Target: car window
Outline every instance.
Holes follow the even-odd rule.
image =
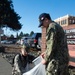
[[[39,39],[37,38],[41,37],[41,33],[37,33],[36,38]]]
[[[32,37],[33,38],[37,35],[35,34],[33,34]]]
[[[36,35],[39,37],[41,37],[41,33],[40,33]]]

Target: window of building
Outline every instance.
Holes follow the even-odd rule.
[[[72,22],[74,25],[75,21],[75,20],[73,20]]]
[[[69,20],[69,23],[72,24],[72,20]]]
[[[61,21],[61,25],[67,24],[66,23],[66,19]]]
[[[60,24],[60,21],[57,23]]]
[[[65,18],[64,23],[65,25],[67,23]]]
[[[60,21],[58,21],[57,24],[60,24]]]
[[[70,22],[70,24],[75,24],[75,20],[74,19],[72,20],[73,19],[69,20]]]
[[[63,19],[61,22],[61,25],[63,25]]]

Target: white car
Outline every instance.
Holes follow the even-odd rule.
[[[2,44],[4,44],[8,41],[6,40],[1,41]]]
[[[3,44],[9,44],[14,43],[12,41],[4,40],[0,42]]]

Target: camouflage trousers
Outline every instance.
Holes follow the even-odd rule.
[[[13,75],[23,75],[21,73],[17,72],[15,73],[11,74]]]
[[[57,61],[54,59],[52,59],[48,64],[46,67],[46,75],[57,75],[58,65],[58,61]]]
[[[67,64],[59,65],[58,61],[54,59],[52,59],[48,64],[46,68],[46,75],[69,75],[69,72]]]
[[[22,75],[22,73],[17,71],[18,70],[13,69],[15,68],[13,66],[12,75]]]
[[[54,73],[47,71],[46,70],[46,75],[75,75],[75,72],[74,74],[72,73],[64,73],[60,72],[62,73],[56,72],[58,73]]]

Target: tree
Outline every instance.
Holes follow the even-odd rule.
[[[24,36],[29,36],[29,34],[27,33],[25,33]]]
[[[19,38],[22,38],[24,35],[22,31],[21,31],[19,35]]]
[[[17,31],[16,38],[18,38],[18,33]]]
[[[14,38],[14,36],[15,35],[11,34],[10,38]]]
[[[30,36],[32,36],[32,34],[34,34],[33,30],[32,32],[31,30]]]
[[[12,0],[0,0],[0,27],[8,27],[13,30],[20,30],[22,26],[20,22],[19,21],[21,17],[14,11],[14,6],[13,8]]]

